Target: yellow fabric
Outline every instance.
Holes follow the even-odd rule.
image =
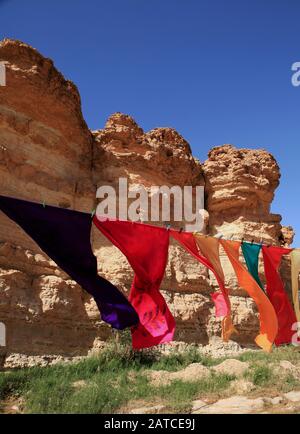
[[[255,338],[255,343],[269,353],[272,349],[272,345],[278,332],[278,320],[274,309],[271,303],[256,281],[239,260],[239,254],[241,242],[220,240],[220,242],[224,249],[233,267],[240,286],[251,296],[257,305],[260,316],[260,334]]]
[[[233,325],[231,317],[231,308],[230,301],[228,296],[228,292],[225,288],[225,279],[224,274],[220,260],[219,251],[219,243],[218,239],[211,237],[207,237],[198,234],[194,234],[195,239],[198,246],[204,256],[209,260],[220,279],[223,284],[223,288],[227,295],[226,300],[229,310],[229,314],[223,318],[222,323],[222,339],[227,343],[233,333],[238,333]]]
[[[291,264],[292,286],[292,292],[294,308],[298,323],[299,321],[300,323],[300,318],[299,297],[299,292],[298,294],[299,289],[298,278],[300,270],[300,250],[293,250],[290,255],[291,255]]]

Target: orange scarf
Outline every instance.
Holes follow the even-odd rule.
[[[211,237],[206,237],[202,235],[196,234],[194,236],[197,244],[203,255],[209,260],[212,265],[217,279],[228,309],[228,314],[223,318],[222,323],[222,339],[227,343],[233,333],[237,333],[237,331],[233,325],[231,317],[231,306],[230,301],[227,290],[225,287],[225,279],[223,270],[221,264],[219,254],[219,243],[218,239]]]
[[[220,240],[220,242],[224,249],[234,269],[239,284],[253,299],[257,305],[260,316],[260,334],[255,339],[256,344],[268,352],[271,352],[273,343],[278,332],[278,320],[274,309],[271,303],[256,281],[239,260],[239,253],[241,242]]]

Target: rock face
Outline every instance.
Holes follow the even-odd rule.
[[[0,178],[1,194],[13,196],[64,207],[82,210],[91,210],[95,202],[95,188],[93,184],[91,171],[93,138],[81,114],[80,97],[76,87],[56,70],[52,61],[41,56],[36,50],[21,42],[6,40],[0,44],[0,59],[6,61],[7,87],[0,87]],[[5,356],[11,353],[40,354],[78,354],[90,347],[100,338],[105,340],[109,335],[109,330],[98,320],[96,308],[90,298],[51,261],[21,229],[1,213],[0,219],[0,321],[6,325],[7,337],[7,346],[0,349]]]
[[[119,177],[127,178],[129,186],[141,184],[148,188],[153,185],[205,187],[205,232],[213,235],[220,231],[226,238],[233,235],[238,239],[263,240],[274,244],[289,245],[293,237],[292,228],[283,228],[280,223],[281,217],[270,213],[270,206],[280,178],[279,168],[274,158],[267,151],[240,149],[227,145],[214,148],[209,152],[207,161],[203,164],[193,157],[189,144],[172,128],[157,128],[145,133],[130,116],[118,113],[109,118],[104,128],[93,132],[89,131],[81,113],[80,97],[77,88],[57,71],[51,60],[45,58],[34,49],[20,41],[4,40],[0,45],[0,60],[6,61],[7,86],[0,89],[0,193],[30,200],[90,212],[96,205],[96,189],[103,185],[118,187]],[[16,352],[30,356],[41,355],[80,356],[99,346],[112,335],[110,329],[99,318],[95,304],[86,293],[51,261],[25,233],[1,213],[0,218],[0,319],[7,327],[7,347],[0,349],[4,358]],[[210,273],[174,242],[170,247],[169,260],[162,289],[177,322],[176,340],[191,343],[207,343],[210,337],[220,333],[220,323],[215,319],[213,306],[209,294],[216,284]],[[98,260],[99,273],[108,278],[127,294],[130,287],[132,272],[125,257],[94,229],[91,235],[93,248]],[[234,320],[240,333],[235,339],[243,343],[251,343],[258,329],[258,321],[254,304],[238,286],[228,261],[222,252],[222,262],[231,292]],[[288,277],[288,263],[282,271]]]

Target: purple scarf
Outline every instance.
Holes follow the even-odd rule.
[[[100,311],[102,319],[116,329],[122,329],[139,324],[138,315],[124,295],[111,283],[97,274],[97,261],[91,249],[90,238],[92,219],[91,214],[49,206],[45,206],[27,201],[6,197],[0,195],[0,208],[6,215],[17,223],[40,247],[62,269],[94,298]]]

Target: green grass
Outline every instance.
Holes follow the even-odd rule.
[[[158,370],[177,371],[184,368],[190,364],[197,362],[209,367],[218,364],[226,358],[214,359],[202,355],[195,350],[188,351],[183,354],[172,354],[168,356],[160,356],[154,351],[132,351],[129,346],[122,344],[113,345],[96,357],[90,357],[76,363],[68,364],[61,364],[44,368],[32,368],[0,373],[0,408],[6,400],[21,397],[24,402],[24,412],[31,413],[113,413],[122,410],[126,411],[127,407],[135,408],[147,405],[163,404],[170,413],[190,411],[191,403],[194,399],[217,399],[228,395],[231,383],[236,377],[216,374],[212,372],[210,376],[191,383],[176,380],[169,385],[156,387],[147,380],[144,370]],[[266,354],[260,351],[245,353],[235,358],[243,361],[247,361],[250,365],[245,377],[253,382],[256,387],[256,393],[263,392],[287,391],[300,388],[300,383],[289,374],[280,378],[273,373],[272,364],[281,360],[289,360],[293,363],[300,363],[300,353],[298,348],[290,347],[274,349],[273,354]],[[74,382],[84,381],[84,387],[75,387]]]
[[[274,379],[272,371],[270,367],[268,366],[262,366],[261,365],[253,367],[252,371],[250,375],[250,378],[255,386],[266,386],[270,384]]]
[[[151,385],[144,374],[145,369],[176,371],[185,367],[191,363],[198,362],[208,365],[214,364],[213,359],[202,356],[194,351],[162,357],[158,357],[156,353],[146,352],[134,352],[121,345],[117,347],[113,346],[96,357],[91,357],[74,364],[61,364],[44,368],[33,368],[0,373],[0,400],[4,401],[9,397],[22,397],[25,401],[25,412],[32,413],[114,413],[131,401],[150,403],[163,401],[171,411],[179,410],[184,411],[190,407],[191,400],[202,393],[214,393],[226,389],[233,378],[222,375],[212,375],[208,378],[194,383],[187,383],[180,381],[175,381],[171,385],[156,387]],[[81,380],[86,382],[83,388],[74,387],[74,383]]]
[[[211,374],[208,378],[204,378],[196,382],[188,383],[179,380],[173,381],[170,385],[158,388],[156,388],[155,393],[163,399],[169,397],[167,403],[172,412],[181,413],[188,412],[191,408],[191,402],[199,397],[203,395],[210,396],[219,396],[219,393],[225,390],[229,387],[231,381],[236,378],[233,376]]]
[[[270,354],[261,351],[247,352],[238,357],[239,360],[248,362],[250,366],[244,377],[251,381],[258,388],[254,394],[278,395],[293,390],[300,390],[300,381],[295,378],[289,373],[281,372],[279,366],[280,361],[285,360],[290,362],[295,365],[300,364],[300,348],[291,346],[283,346],[275,348]]]
[[[300,363],[300,347],[293,346],[289,345],[290,346],[281,346],[273,349],[272,353],[266,353],[262,351],[252,351],[246,352],[239,356],[234,358],[241,360],[239,361],[254,362],[260,361],[270,364],[268,363],[280,362],[281,360],[285,360],[289,361],[294,364]]]

